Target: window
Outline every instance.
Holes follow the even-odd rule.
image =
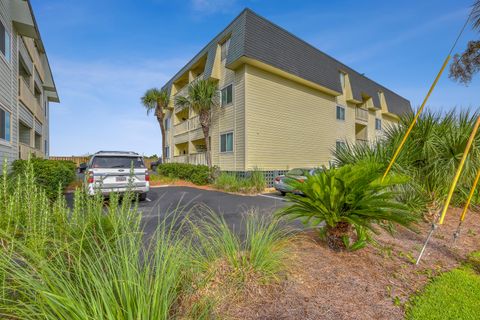
[[[345,148],[346,146],[345,142],[343,141],[337,140],[336,143],[336,152],[337,152]]]
[[[228,54],[230,42],[230,38],[221,44],[221,59],[222,61],[225,60]]]
[[[378,130],[382,130],[382,126],[381,119],[376,118],[375,121],[375,129]]]
[[[4,22],[0,21],[0,50],[8,62],[9,60],[10,62],[11,54],[11,40],[10,35],[3,23]]]
[[[10,138],[11,126],[11,117],[9,112],[4,110],[0,108],[0,139],[10,142],[11,136]]]
[[[44,140],[44,149],[45,155],[48,155],[48,140]]]
[[[336,109],[336,119],[339,120],[345,120],[345,108],[341,106],[337,106]]]
[[[170,154],[170,148],[171,147],[167,146],[165,148],[165,155],[164,155],[166,159],[168,159]]]
[[[221,135],[220,138],[220,152],[233,152],[233,132],[229,132],[231,133],[226,133]]]
[[[168,116],[165,120],[165,129],[166,131],[170,129],[170,119]]]
[[[340,73],[340,80],[342,90],[344,87],[345,89],[345,73],[341,72]]]
[[[233,100],[233,85],[231,84],[222,89],[221,92],[221,105],[224,106],[231,104]]]

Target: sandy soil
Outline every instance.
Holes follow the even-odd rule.
[[[432,237],[426,252],[420,264],[416,267],[415,260],[432,225],[422,223],[418,228],[418,234],[401,227],[393,237],[383,233],[377,237],[378,245],[354,252],[345,252],[337,253],[328,249],[324,243],[317,241],[314,233],[306,234],[305,239],[297,240],[294,246],[291,271],[278,286],[260,287],[239,297],[240,302],[223,306],[222,313],[233,319],[403,319],[405,304],[410,296],[425,285],[429,279],[439,273],[458,266],[470,252],[480,249],[480,214],[476,213],[469,214],[463,225],[461,236],[454,246],[453,241],[453,234],[457,227],[460,211],[456,209],[450,211],[444,224],[437,229]]]

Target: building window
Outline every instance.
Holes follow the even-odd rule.
[[[170,148],[171,147],[167,146],[165,148],[165,155],[164,155],[166,159],[168,159],[170,155]]]
[[[221,92],[221,103],[222,107],[231,104],[233,100],[233,85],[231,84],[222,89]]]
[[[341,106],[337,106],[336,109],[336,119],[339,120],[345,120],[345,108]]]
[[[340,152],[338,151],[345,149],[346,147],[346,143],[344,141],[338,140],[336,142],[336,152]]]
[[[11,116],[9,112],[4,110],[0,108],[0,139],[10,142],[11,136],[10,137],[11,129]]]
[[[345,75],[346,77],[345,73],[341,72],[340,73],[340,81],[342,90],[344,87],[345,89]]]
[[[44,149],[45,155],[48,155],[48,140],[44,140]]]
[[[229,132],[229,133],[222,134],[220,137],[220,152],[233,152],[233,132]]]
[[[170,129],[170,117],[167,117],[165,120],[165,129],[166,131]]]
[[[10,34],[1,20],[0,22],[0,50],[7,61],[10,61],[11,55],[11,39]]]
[[[229,38],[221,44],[221,59],[222,61],[226,59],[227,55],[228,55],[230,42],[230,38]]]
[[[375,121],[375,129],[378,130],[382,130],[382,126],[381,119],[376,118]]]

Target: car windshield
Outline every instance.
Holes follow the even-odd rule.
[[[287,173],[288,176],[305,176],[307,174],[308,170],[299,168],[296,168],[289,170]]]
[[[134,169],[135,168],[145,168],[144,163],[141,157],[136,157],[114,156],[95,156],[92,163],[92,168],[131,168],[132,165]]]

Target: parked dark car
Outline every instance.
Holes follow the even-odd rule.
[[[150,170],[155,171],[157,170],[158,166],[162,164],[162,160],[160,157],[158,160],[150,163]]]

